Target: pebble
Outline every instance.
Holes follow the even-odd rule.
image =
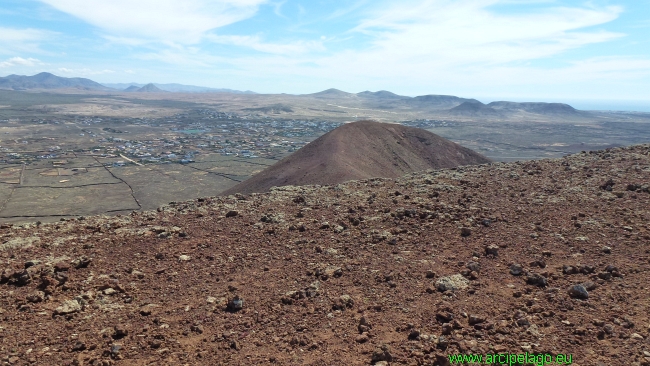
[[[30,267],[35,266],[41,263],[41,261],[39,260],[29,260],[24,263],[24,268],[26,269]]]
[[[37,291],[31,294],[26,297],[26,300],[33,303],[36,303],[44,301],[45,297],[45,296],[44,292],[40,291]]]
[[[119,339],[120,338],[122,338],[128,336],[129,333],[127,329],[122,325],[117,325],[114,327],[114,331],[113,338]]]
[[[536,286],[541,287],[546,287],[548,283],[546,278],[538,274],[530,274],[527,278],[526,280],[527,284]]]
[[[568,293],[570,297],[579,299],[583,299],[585,300],[589,298],[589,294],[587,290],[583,285],[579,284],[578,285],[574,285],[569,288]]]
[[[472,262],[467,263],[466,267],[470,270],[475,272],[479,272],[481,267],[479,263],[478,262],[470,261]]]
[[[78,312],[82,310],[81,304],[76,300],[69,300],[65,301],[58,307],[54,310],[54,314],[57,315],[65,315],[74,313]]]
[[[496,245],[490,245],[486,247],[485,248],[485,252],[486,256],[489,255],[496,256],[494,257],[498,256],[499,247]]]
[[[485,318],[478,316],[474,315],[470,315],[468,320],[468,324],[473,325],[485,322],[486,320]]]
[[[449,345],[449,341],[447,337],[442,335],[438,338],[437,345],[437,346],[439,349],[446,350]]]
[[[242,309],[243,307],[244,302],[243,299],[236,295],[234,298],[229,301],[227,307],[232,311],[237,311]]]
[[[601,272],[597,274],[598,278],[608,281],[609,279],[610,281],[612,277],[612,273],[608,272]]]
[[[54,271],[57,272],[62,272],[67,271],[70,269],[70,265],[67,263],[63,262],[59,262],[54,265]]]
[[[360,333],[364,333],[369,331],[372,327],[365,316],[362,316],[359,322],[358,329]]]
[[[596,289],[598,286],[597,284],[591,281],[587,281],[581,284],[587,291],[591,291]]]
[[[454,275],[440,278],[436,282],[436,288],[442,292],[450,290],[452,291],[461,290],[467,288],[470,284],[469,280],[460,274],[456,274]]]
[[[91,264],[92,261],[93,260],[85,256],[82,256],[72,261],[72,265],[75,269],[79,269],[86,268]]]
[[[393,358],[390,352],[390,348],[388,345],[382,344],[379,348],[375,349],[372,355],[372,362],[376,363],[381,361],[392,362]]]
[[[363,333],[356,337],[355,340],[358,343],[364,343],[368,341],[369,339],[368,335],[365,333]]]
[[[415,329],[413,329],[409,332],[408,339],[411,340],[419,340],[420,336],[420,331]]]
[[[235,217],[239,215],[239,213],[237,211],[233,210],[229,211],[228,211],[225,216],[226,218]]]
[[[187,261],[191,260],[191,257],[187,255],[182,255],[180,256],[179,257],[179,262]]]
[[[519,276],[519,275],[523,274],[524,271],[522,266],[518,264],[512,264],[510,267],[510,273],[515,276]]]

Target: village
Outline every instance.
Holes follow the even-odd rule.
[[[322,120],[302,120],[276,119],[252,114],[240,115],[205,109],[198,109],[177,114],[170,117],[154,119],[150,118],[78,117],[47,119],[34,119],[19,123],[37,127],[48,125],[49,129],[56,132],[51,135],[35,131],[18,138],[4,139],[0,136],[0,163],[11,164],[26,164],[45,159],[57,159],[64,154],[89,155],[104,158],[120,158],[109,164],[116,167],[132,164],[143,165],[152,164],[192,164],[198,154],[216,154],[246,158],[279,159],[298,149],[319,136],[337,127],[341,123]]]

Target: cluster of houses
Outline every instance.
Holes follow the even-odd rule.
[[[7,149],[3,157],[0,151],[0,161],[4,159],[6,163],[24,163],[39,159],[55,159],[65,152],[73,151],[77,153],[119,159],[109,164],[115,168],[133,163],[144,164],[178,163],[185,164],[193,163],[198,154],[217,154],[245,158],[281,158],[298,149],[319,136],[339,126],[339,122],[320,120],[277,119],[253,114],[241,115],[208,109],[186,111],[170,117],[156,118],[72,117],[70,121],[56,120],[33,120],[34,123],[61,124],[67,128],[71,125],[78,127],[75,131],[81,140],[88,140],[87,148],[75,140],[75,146],[66,146],[65,141],[60,140],[57,146],[52,146],[37,153],[28,153]],[[158,135],[142,133],[147,127],[154,127],[151,131],[167,131]],[[128,133],[129,126],[141,133]]]

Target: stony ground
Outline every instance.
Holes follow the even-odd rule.
[[[572,354],[574,365],[650,365],[650,280],[650,145],[575,155],[555,160],[477,166],[412,174],[395,180],[383,179],[352,182],[331,187],[284,187],[267,194],[205,198],[121,217],[91,217],[40,225],[4,226],[0,229],[0,361],[5,364],[72,365],[292,365],[445,364],[447,355],[455,353],[535,353]]]

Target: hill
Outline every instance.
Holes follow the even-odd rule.
[[[320,92],[309,94],[305,94],[302,96],[309,96],[319,98],[347,98],[356,97],[357,95],[352,93],[348,93],[337,89],[331,88]]]
[[[198,86],[173,83],[167,83],[163,84],[159,83],[154,83],[155,86],[164,91],[179,93],[221,93],[244,94],[257,94],[254,92],[249,90],[243,91],[224,88],[214,88]],[[120,90],[131,89],[131,87],[135,87],[135,89],[143,87],[145,84],[136,83],[132,82],[133,83],[103,83],[103,85],[111,88]]]
[[[142,87],[139,87],[135,85],[132,85],[124,89],[125,92],[133,92],[137,91]]]
[[[166,92],[162,90],[154,85],[153,83],[150,83],[134,91],[137,92],[144,92],[159,93]]]
[[[516,102],[498,101],[489,103],[487,106],[496,110],[513,111],[520,110],[532,113],[546,115],[577,115],[585,112],[578,111],[570,105],[562,103],[527,102],[518,103]]]
[[[389,91],[381,90],[382,91],[373,92],[367,91],[361,92],[356,94],[357,96],[366,98],[385,99],[399,100],[406,99],[411,99],[409,98],[411,97],[398,95]]]
[[[0,77],[0,88],[3,89],[24,90],[33,89],[51,89],[76,88],[86,90],[96,90],[107,91],[111,89],[89,79],[83,78],[70,78],[60,77],[47,72],[43,72],[32,76],[16,75],[10,75],[6,77]]]
[[[471,101],[466,101],[448,111],[448,114],[452,116],[475,117],[479,118],[484,117],[494,117],[499,115],[500,113],[496,110],[480,102],[480,101],[473,100]]]
[[[318,138],[279,162],[228,190],[223,194],[261,192],[266,191],[273,186],[317,184],[324,185],[338,184],[349,180],[379,177],[397,177],[412,172],[435,168],[449,168],[464,165],[486,163],[490,161],[481,155],[425,130],[406,126],[368,121],[361,121],[343,125]]]
[[[455,107],[465,102],[478,102],[477,100],[473,99],[462,98],[454,96],[444,95],[425,95],[421,96],[417,96],[413,98],[406,101],[410,105],[422,108],[443,109],[447,109]]]
[[[449,365],[449,354],[534,354],[571,355],[571,363],[583,365],[647,365],[650,261],[648,223],[650,215],[650,170],[639,168],[650,166],[650,144],[537,161],[475,166],[415,173],[396,179],[375,179],[350,182],[332,187],[287,187],[252,196],[209,197],[169,204],[156,211],[137,212],[119,217],[88,217],[48,224],[0,225],[0,279],[3,359],[6,364],[71,365],[340,365],[395,364]]]

